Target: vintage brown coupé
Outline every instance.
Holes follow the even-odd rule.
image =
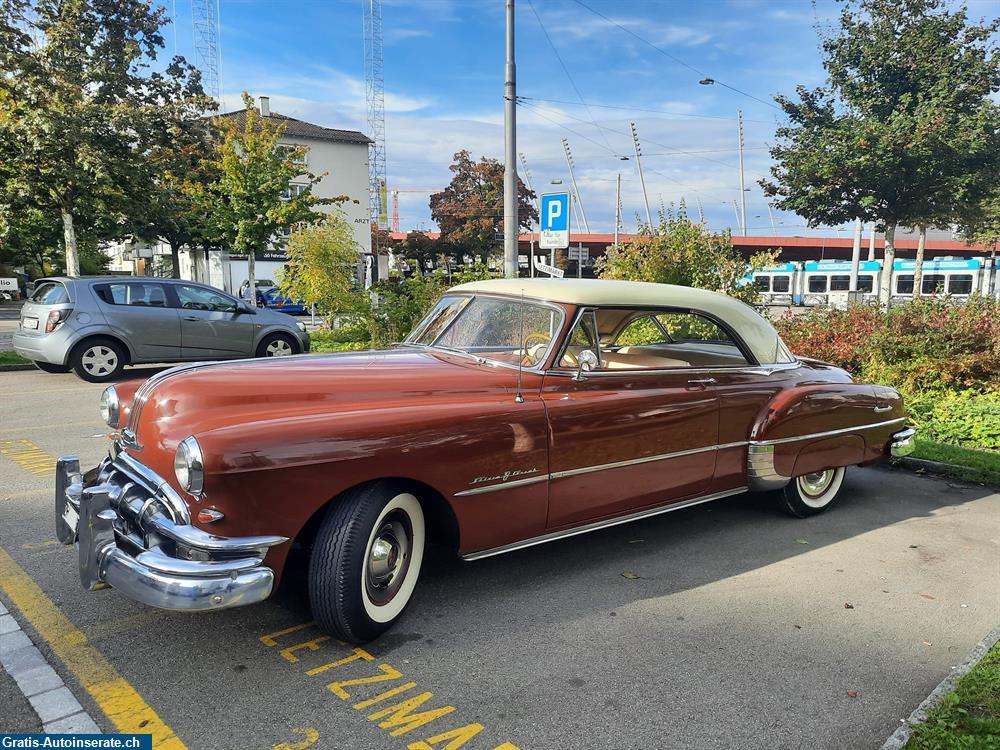
[[[78,542],[81,583],[92,590],[106,584],[147,605],[178,610],[210,610],[256,603],[271,595],[293,550],[308,555],[308,590],[316,621],[329,632],[354,643],[368,641],[393,625],[414,593],[427,540],[453,546],[464,560],[478,559],[746,492],[772,491],[786,511],[802,518],[825,510],[835,501],[848,467],[910,452],[913,438],[899,394],[890,387],[855,383],[841,368],[791,355],[770,323],[746,304],[716,293],[666,285],[594,280],[516,279],[466,283],[450,290],[404,342],[390,350],[173,367],[145,381],[112,386],[102,395],[101,412],[114,431],[110,453],[99,466],[83,474],[76,456],[59,459],[55,495],[57,536],[64,543]]]

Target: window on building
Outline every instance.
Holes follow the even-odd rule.
[[[754,280],[754,285],[757,291],[766,293],[771,291],[771,278],[768,276],[757,276]]]
[[[808,291],[811,293],[827,293],[827,277],[822,275],[813,275],[808,278]]]
[[[307,185],[295,183],[290,183],[281,193],[281,200],[289,200],[293,197],[299,197],[307,191],[308,187]]]
[[[790,289],[790,276],[783,275],[781,276],[773,276],[773,282],[772,291],[776,293],[787,293]]]
[[[107,304],[126,306],[167,307],[167,298],[162,285],[157,283],[147,283],[131,282],[123,283],[113,282],[94,286],[95,292],[100,299]]]
[[[908,295],[913,293],[914,277],[911,273],[907,275],[900,275],[896,277],[896,294],[906,294]]]
[[[869,294],[873,292],[874,286],[874,276],[869,274],[858,276],[857,290],[860,292]]]
[[[830,277],[830,291],[848,291],[850,288],[850,275],[834,275]]]
[[[945,276],[942,274],[928,274],[923,276],[922,281],[922,294],[939,294],[944,292],[945,284]]]
[[[305,147],[293,144],[280,144],[276,147],[278,151],[288,154],[294,154],[293,161],[298,164],[305,165],[307,164],[307,157],[308,147]],[[299,153],[295,154],[297,148],[302,150]]]
[[[955,274],[948,277],[948,293],[955,295],[968,295],[972,293],[973,277],[971,274]]]

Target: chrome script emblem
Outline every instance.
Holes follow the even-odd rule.
[[[533,474],[538,472],[538,468],[534,468],[527,470],[506,470],[503,474],[491,476],[480,476],[471,481],[470,484],[474,485],[486,482],[505,482],[512,478]]]

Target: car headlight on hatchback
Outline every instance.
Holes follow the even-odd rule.
[[[115,386],[109,386],[103,392],[100,399],[100,411],[102,419],[110,426],[114,428],[118,427],[120,415],[120,401]]]
[[[296,324],[300,332],[304,333],[307,331],[306,327],[304,323],[300,321],[296,321]]]
[[[202,494],[204,487],[204,463],[202,451],[198,442],[194,436],[189,436],[179,443],[175,454],[174,465],[175,475],[180,486],[187,492],[197,497]]]

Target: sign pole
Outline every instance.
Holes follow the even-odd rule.
[[[518,277],[518,245],[519,233],[516,161],[516,78],[515,55],[515,15],[514,0],[506,0],[506,57],[504,90],[505,158],[504,185],[504,269],[506,278]]]

